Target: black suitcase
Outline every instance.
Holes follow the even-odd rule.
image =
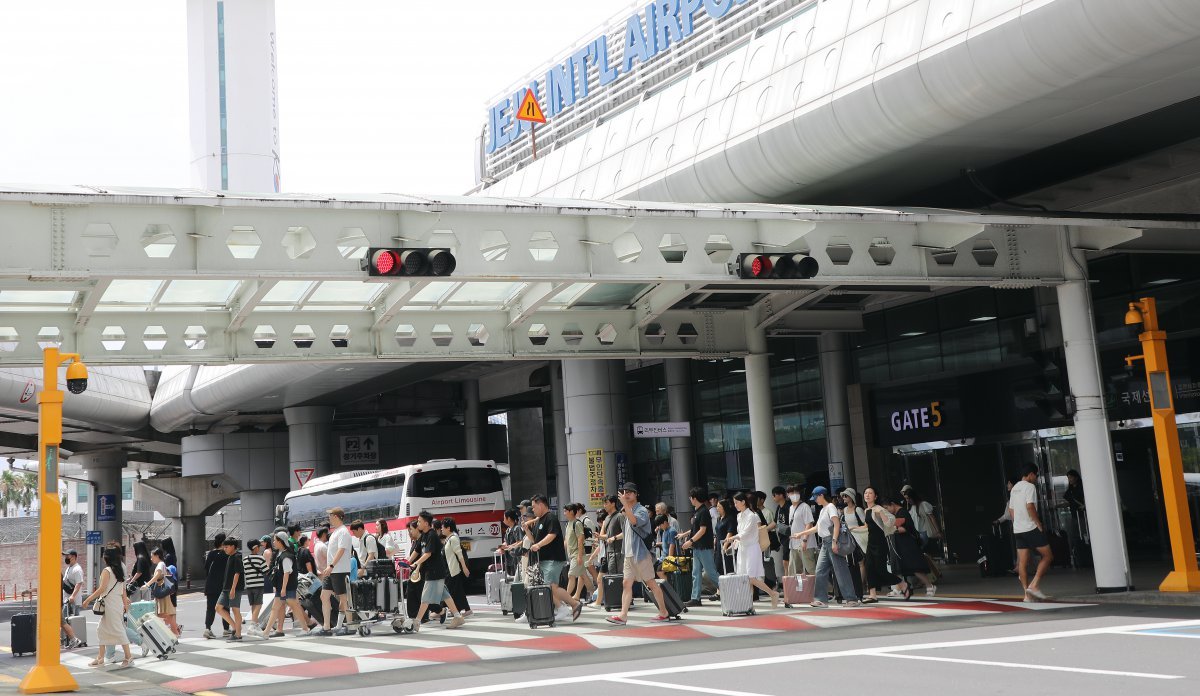
[[[14,614],[11,619],[11,652],[14,658],[23,655],[34,654],[36,650],[37,614],[30,612]]]
[[[999,525],[994,525],[989,533],[980,534],[977,539],[978,566],[982,577],[999,577],[1007,575],[1014,565],[1012,555],[1011,546],[1007,535]]]
[[[535,585],[527,588],[527,608],[526,615],[530,628],[536,628],[540,626],[555,627],[555,610],[551,587],[547,585]]]
[[[667,615],[670,619],[677,620],[682,618],[681,614],[688,611],[672,583],[666,580],[658,579],[657,582],[661,590],[666,608],[659,607],[659,611]],[[649,593],[652,598],[654,593]]]
[[[376,592],[376,586],[374,582],[370,580],[359,580],[351,583],[352,605],[355,611],[378,611]]]
[[[1072,563],[1070,545],[1065,534],[1058,532],[1050,532],[1046,534],[1053,559],[1052,563],[1054,567],[1071,567]]]
[[[621,609],[623,586],[623,575],[610,574],[602,576],[603,590],[603,604],[605,611],[615,611]]]

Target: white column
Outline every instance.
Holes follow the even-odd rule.
[[[692,437],[670,437],[670,452],[673,499],[672,503],[681,516],[686,512],[689,506],[688,492],[695,484],[695,461]],[[690,360],[685,358],[664,359],[668,409],[668,417],[671,422],[691,422],[691,389]]]
[[[600,506],[591,506],[587,465],[587,449],[599,449],[603,451],[605,462],[604,494],[612,494],[621,482],[616,481],[615,453],[620,452],[628,454],[629,431],[623,361],[599,360],[565,360],[562,364],[562,375],[567,446],[570,499],[583,504],[593,510]]]
[[[824,332],[819,337],[819,368],[821,377],[830,481],[833,486],[838,487],[837,481],[842,480],[841,486],[849,486],[857,482],[853,464],[848,402],[846,389],[848,379],[845,335],[840,333]]]
[[[127,461],[126,454],[120,450],[105,450],[98,452],[79,454],[72,458],[73,462],[78,463],[82,466],[89,480],[95,482],[90,508],[95,524],[93,528],[99,530],[104,543],[111,541],[122,542],[122,473]],[[102,495],[113,503],[111,510],[112,521],[100,521],[99,503]]]
[[[478,460],[484,458],[486,425],[484,421],[480,400],[479,384],[478,380],[467,380],[462,383],[462,394],[464,402],[464,419],[466,454],[466,458]]]
[[[577,502],[587,505],[587,499],[575,500],[571,496],[569,456],[565,429],[566,425],[565,401],[563,388],[562,363],[558,361],[552,361],[548,366],[550,374],[552,415],[550,426],[553,430],[556,473],[556,491],[559,509],[570,502]]]
[[[744,358],[751,441],[755,489],[769,492],[778,482],[778,467],[773,409],[770,386],[769,359],[764,331],[752,325],[747,327],[749,354]]]
[[[1104,401],[1092,309],[1086,275],[1086,259],[1083,252],[1067,247],[1065,261],[1067,281],[1056,288],[1070,390],[1075,400],[1074,424],[1087,508],[1096,583],[1098,591],[1123,591],[1133,586],[1120,510],[1108,422]]]
[[[331,459],[333,408],[326,406],[287,407],[283,411],[288,428],[289,460],[289,485],[293,491],[299,488],[298,480],[295,475],[297,469],[314,469],[313,478],[333,474],[333,465]]]
[[[276,505],[281,504],[286,491],[282,490],[268,489],[264,490],[251,490],[243,491],[241,495],[241,519],[239,534],[243,539],[259,538],[272,532],[275,527],[275,522],[274,518]]]

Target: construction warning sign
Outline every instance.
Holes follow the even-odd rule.
[[[542,124],[547,122],[543,112],[532,89],[527,89],[516,116],[518,120]]]

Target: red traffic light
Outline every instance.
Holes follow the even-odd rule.
[[[819,263],[807,254],[789,253],[787,254],[742,254],[737,257],[734,269],[737,276],[744,279],[807,279],[815,277],[819,270]]]
[[[399,261],[396,254],[392,250],[381,249],[373,252],[370,256],[370,265],[371,275],[392,275],[398,271]]]
[[[439,249],[371,248],[362,263],[362,269],[368,271],[369,276],[447,276],[454,272],[456,265],[456,259],[450,249]]]
[[[770,257],[758,254],[744,254],[739,259],[739,276],[745,278],[763,279],[769,277],[774,266]]]

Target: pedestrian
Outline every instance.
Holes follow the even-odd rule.
[[[814,525],[815,521],[811,506],[802,500],[800,486],[788,485],[786,492],[790,503],[788,524],[789,534],[789,564],[790,572],[795,575],[814,575],[817,557],[817,545],[815,537],[802,535],[803,531]]]
[[[312,629],[311,634],[325,636],[334,635],[331,626],[333,614],[332,600],[336,597],[338,602],[338,611],[343,617],[343,623],[338,629],[337,635],[350,635],[346,626],[349,622],[349,608],[348,597],[352,550],[352,538],[344,523],[345,511],[339,507],[334,507],[328,514],[330,532],[327,547],[328,561],[320,576],[323,582],[322,596],[323,625]],[[286,532],[284,538],[285,546],[288,539]]]
[[[865,586],[869,595],[862,600],[864,604],[878,602],[878,591],[897,585],[901,587],[900,591],[906,595],[906,599],[911,597],[911,589],[904,580],[889,570],[889,550],[887,537],[895,531],[896,518],[879,503],[877,493],[874,487],[868,486],[863,490],[864,506],[863,514],[868,535],[868,540],[864,554]]]
[[[556,619],[576,621],[583,608],[583,602],[571,596],[561,584],[561,575],[568,558],[564,531],[556,515],[550,509],[547,497],[540,494],[531,499],[532,507],[535,517],[526,523],[526,533],[531,541],[530,552],[530,561],[537,560],[542,582],[551,587],[553,605],[556,611]]]
[[[87,608],[90,604],[104,602],[97,632],[97,641],[99,645],[99,652],[95,660],[90,662],[88,666],[99,667],[105,663],[105,655],[107,646],[122,646],[124,653],[124,660],[119,667],[125,668],[133,666],[134,661],[124,623],[124,615],[130,607],[130,602],[124,590],[125,575],[119,549],[105,549],[103,556],[105,567],[101,572],[97,589],[83,601],[83,607]]]
[[[232,627],[232,635],[227,638],[228,641],[242,641],[242,630],[241,599],[245,589],[245,573],[242,562],[242,556],[239,550],[240,542],[232,537],[226,537],[223,541],[223,552],[228,556],[222,588],[216,606],[216,612]]]
[[[309,616],[298,601],[298,564],[295,553],[291,547],[292,538],[285,530],[274,534],[275,557],[273,565],[274,573],[273,584],[277,589],[277,601],[273,603],[267,629],[269,638],[284,637],[283,627],[286,610],[291,609],[294,621],[302,621],[306,627],[309,622]],[[344,624],[338,629],[343,632],[337,635],[349,635]],[[322,605],[327,615],[331,605],[326,602]],[[317,635],[332,635],[326,630]]]
[[[212,626],[217,616],[216,605],[222,591],[225,578],[225,571],[229,556],[223,551],[223,546],[226,535],[220,532],[215,535],[213,546],[206,555],[204,560],[205,574],[204,594],[206,601],[206,607],[203,637],[207,639],[214,639],[215,635],[212,631]],[[229,624],[223,619],[223,638],[232,635]]]
[[[170,601],[170,597],[167,595],[162,597],[155,597],[156,612],[167,624],[177,636],[181,634],[181,629],[176,620],[176,606]],[[167,582],[168,576],[167,566],[163,558],[164,553],[161,548],[155,548],[149,556],[154,568],[149,584],[150,586],[161,585]]]
[[[380,549],[380,558],[393,558],[399,551],[390,532],[387,520],[379,517],[376,521],[376,537],[379,543]]]
[[[297,541],[298,547],[296,553],[299,570],[298,572],[302,575],[310,574],[317,575],[317,567],[315,559],[310,547],[310,538],[306,535],[302,534]]]
[[[602,588],[602,577],[606,572],[607,546],[601,537],[601,533],[606,523],[608,516],[605,509],[598,510],[593,532],[593,543],[587,562],[587,570],[594,590],[589,596],[588,606],[596,608],[595,601],[600,595]]]
[[[442,521],[442,528],[444,543],[444,553],[448,568],[448,575],[446,581],[447,588],[464,618],[468,618],[473,614],[467,596],[467,583],[470,576],[470,571],[467,559],[463,551],[456,523],[453,517],[445,517]]]
[[[772,490],[772,498],[775,504],[774,513],[769,525],[771,557],[775,565],[777,577],[782,577],[794,573],[790,568],[790,544],[784,543],[790,538],[790,520],[791,503],[787,496],[787,489],[783,486],[775,486]]]
[[[866,547],[869,542],[868,532],[860,510],[857,491],[852,488],[845,488],[839,494],[842,519],[844,520],[854,542],[854,548],[848,560],[856,596],[860,598],[864,597],[865,568],[864,564]]]
[[[654,518],[653,523],[659,539],[659,549],[660,557],[656,559],[655,570],[658,577],[664,580],[668,579],[662,568],[663,558],[678,556],[677,532],[670,527],[670,518],[666,515],[659,515]]]
[[[358,548],[355,549],[356,555],[360,562],[358,566],[357,577],[362,578],[366,577],[367,573],[366,567],[368,562],[380,558],[382,550],[377,537],[367,532],[365,528],[365,523],[360,519],[356,519],[350,525],[350,532],[354,539],[358,541]]]
[[[586,527],[581,518],[586,517],[583,505],[578,503],[569,503],[564,509],[567,520],[564,530],[568,567],[568,583],[566,589],[567,594],[578,601],[582,597],[590,598],[594,589],[591,575],[587,571],[586,547],[587,535]]]
[[[927,501],[911,485],[907,485],[901,489],[906,502],[909,513],[920,541],[922,552],[928,556],[927,562],[935,582],[940,573],[934,560],[934,556],[939,557],[943,554],[941,539],[942,535],[941,528],[937,521],[933,505]]]
[[[263,599],[267,570],[267,565],[264,558],[261,554],[262,544],[258,539],[252,539],[246,542],[247,553],[242,560],[245,577],[245,591],[251,611],[251,631],[257,633]]]
[[[1053,561],[1053,557],[1043,523],[1037,511],[1037,491],[1038,467],[1034,464],[1028,464],[1024,470],[1022,478],[1012,489],[1009,500],[1009,511],[1012,519],[1018,559],[1017,563],[1018,575],[1024,591],[1026,601],[1044,600],[1048,597],[1040,590],[1040,582]],[[1040,559],[1031,582],[1027,580],[1029,559],[1033,549],[1039,554]]]
[[[678,520],[674,514],[674,512],[668,504],[664,502],[658,502],[655,506],[655,517],[660,516],[664,516],[668,517],[669,523],[669,527],[677,534],[680,530],[680,526]]]
[[[905,505],[900,503],[901,496],[891,500],[883,499],[882,504],[895,517],[895,531],[889,538],[893,555],[893,571],[906,580],[893,596],[902,596],[906,599],[911,598],[912,590],[908,578],[914,576],[925,584],[927,597],[936,596],[937,586],[931,575],[927,556],[922,552],[919,536],[914,530],[915,526]]]
[[[720,545],[721,553],[719,561],[721,575],[734,572],[735,566],[732,555],[728,549],[732,548],[726,543],[735,536],[737,525],[736,516],[732,500],[722,499],[717,502],[718,515],[715,525],[715,538]]]
[[[690,525],[690,530],[682,545],[684,551],[692,551],[692,594],[687,606],[694,607],[702,606],[703,575],[707,575],[715,586],[718,582],[718,572],[714,552],[714,541],[713,520],[707,504],[709,497],[707,491],[700,487],[694,487],[689,492],[689,499],[693,507],[693,514]]]
[[[637,485],[627,482],[617,491],[622,507],[621,514],[617,516],[622,522],[624,542],[622,605],[620,613],[606,618],[609,623],[622,626],[627,625],[628,614],[632,599],[634,582],[642,582],[652,593],[655,606],[659,608],[659,613],[651,620],[655,622],[669,621],[669,616],[664,613],[665,605],[660,585],[656,582],[652,559],[653,533],[648,509],[639,503]]]
[[[69,621],[70,616],[78,615],[80,611],[80,599],[83,595],[84,579],[84,572],[78,561],[78,555],[76,550],[70,548],[64,555],[65,570],[62,579],[62,591],[66,598],[62,605],[60,620],[60,625],[67,640],[67,649],[74,649],[80,647],[84,642],[75,635]]]
[[[504,569],[507,575],[514,577],[515,581],[520,582],[518,575],[520,567],[519,561],[524,550],[521,542],[524,536],[523,532],[516,522],[519,514],[515,508],[504,511],[503,520],[504,531],[501,544],[497,550],[503,554]]]
[[[145,588],[152,574],[153,570],[150,560],[150,556],[148,547],[145,541],[138,541],[133,544],[135,555],[135,559],[131,583],[138,597],[145,599],[147,596]]]
[[[444,583],[448,573],[448,567],[445,559],[443,545],[433,525],[434,521],[432,514],[424,510],[419,513],[417,522],[421,537],[421,555],[414,564],[413,574],[425,582],[421,594],[421,602],[414,621],[413,632],[418,631],[431,604],[444,602],[448,611],[454,616],[449,623],[449,628],[454,629],[463,625],[465,621]]]
[[[269,566],[273,568],[274,554],[274,533],[261,536],[260,543],[262,544],[264,557]]]
[[[815,533],[818,537],[819,549],[814,582],[814,599],[810,606],[817,608],[827,608],[828,589],[831,578],[835,580],[842,593],[845,606],[858,607],[860,603],[854,593],[854,585],[847,561],[853,542],[836,506],[830,498],[829,490],[823,486],[816,486],[809,501],[817,503],[821,510],[815,525],[801,533],[804,538]]]
[[[734,506],[737,512],[735,533],[725,541],[725,545],[734,551],[736,556],[735,574],[748,576],[752,586],[768,594],[774,608],[778,608],[779,594],[765,582],[764,555],[760,545],[760,528],[766,527],[759,512],[755,511],[752,507],[757,501],[753,493],[738,493],[733,498]]]

